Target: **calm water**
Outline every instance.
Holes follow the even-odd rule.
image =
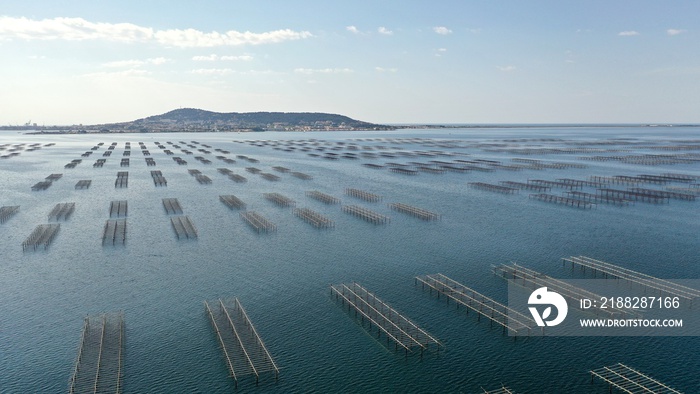
[[[512,196],[471,189],[466,182],[566,178],[583,179],[590,175],[630,175],[672,172],[700,175],[700,164],[649,166],[609,162],[579,161],[580,154],[530,155],[526,158],[589,164],[587,169],[505,171],[406,176],[360,166],[369,160],[328,160],[236,142],[256,139],[349,141],[354,138],[395,138],[416,137],[493,143],[522,138],[554,138],[583,141],[629,137],[645,146],[667,140],[700,139],[697,128],[573,128],[569,129],[409,130],[390,132],[33,136],[3,132],[0,143],[56,143],[0,162],[0,205],[21,205],[21,211],[0,228],[0,393],[65,393],[75,362],[84,316],[123,309],[126,323],[124,393],[223,393],[235,390],[203,306],[203,300],[238,296],[282,371],[278,383],[268,379],[258,386],[243,377],[240,392],[393,392],[476,393],[505,384],[519,393],[608,393],[605,384],[591,384],[588,370],[622,362],[687,393],[700,393],[700,338],[597,338],[585,337],[513,339],[419,290],[412,278],[417,275],[440,272],[498,300],[507,301],[507,283],[490,273],[493,265],[518,260],[532,269],[565,279],[573,274],[561,268],[560,258],[573,255],[590,256],[663,278],[700,278],[700,210],[696,202],[673,201],[663,205],[638,203],[626,208],[600,205],[597,209],[583,210],[528,200],[526,190]],[[329,285],[353,281],[362,284],[444,343],[447,351],[420,359],[389,351],[329,297]],[[47,251],[22,252],[21,243],[58,202],[76,202],[76,209]],[[167,145],[189,163],[180,167],[153,142],[196,141],[232,152],[224,156],[248,155],[260,162],[227,164],[213,157],[221,153],[201,154],[214,162],[207,166]],[[389,226],[374,226],[305,196],[304,191],[316,189],[341,198],[344,204],[358,204],[392,217]],[[101,246],[102,231],[111,200],[129,200],[127,244],[122,247]],[[297,200],[297,205],[321,212],[337,222],[334,230],[318,230],[261,197],[265,192],[278,192]],[[220,194],[234,194],[279,226],[276,234],[257,234],[217,199]],[[160,201],[175,196],[199,230],[199,239],[178,242]],[[526,156],[467,148],[440,148],[372,141],[355,141],[362,146],[384,145],[389,150],[438,150],[467,153],[473,157],[510,163],[510,158]],[[387,202],[403,202],[443,214],[440,222],[426,222],[389,210]],[[271,166],[283,166],[312,175],[314,180],[301,180],[282,173],[280,182],[271,182],[243,170],[250,165],[272,173]],[[347,186],[383,195],[382,203],[368,203],[342,195]],[[52,173],[65,174],[46,191],[32,192],[30,187]],[[106,144],[72,170],[62,167],[99,142]],[[396,157],[370,160],[375,163],[444,160],[457,158]],[[237,184],[215,171],[222,166],[248,178],[248,183]],[[102,169],[91,167],[113,141],[119,143]],[[129,170],[129,188],[114,189],[115,172]],[[198,169],[214,180],[211,185],[199,185],[186,169]],[[161,170],[168,181],[168,187],[154,187],[149,170]],[[144,142],[158,165],[147,168],[137,142]],[[131,142],[131,167],[119,167],[126,141]],[[558,147],[563,141],[519,141],[519,145]],[[79,179],[92,179],[89,190],[73,189]],[[665,154],[680,153],[643,149],[643,153]]]

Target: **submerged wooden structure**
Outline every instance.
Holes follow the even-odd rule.
[[[629,200],[608,196],[596,194],[589,193],[580,191],[568,191],[564,193],[574,199],[598,204],[600,203],[616,205],[621,206],[628,206],[629,204],[634,202]]]
[[[175,232],[178,239],[196,239],[198,235],[197,230],[189,216],[171,216],[170,218],[172,226]]]
[[[259,175],[263,178],[269,181],[279,181],[281,178],[275,174],[263,172],[260,172]]]
[[[501,387],[493,390],[488,390],[488,391],[482,388],[483,392],[482,394],[515,394],[515,391],[507,387],[502,385]]]
[[[228,173],[228,178],[237,183],[245,183],[247,180],[248,179],[243,176],[235,173],[230,173],[229,175]]]
[[[314,178],[312,176],[305,173],[294,171],[289,174],[296,178],[303,180],[310,180]]]
[[[514,187],[510,187],[501,185],[492,184],[481,182],[471,182],[467,184],[473,188],[483,190],[502,193],[507,194],[513,194],[518,192],[518,189]]]
[[[378,213],[363,207],[355,205],[343,205],[342,208],[343,212],[347,213],[360,218],[368,222],[375,224],[385,224],[391,221],[389,217]]]
[[[551,291],[558,293],[569,300],[573,301],[573,305],[579,305],[580,299],[600,300],[600,295],[594,293],[561,280],[557,279],[522,266],[515,263],[503,264],[494,268],[494,273],[502,278],[514,280],[515,282],[528,288],[537,289],[542,287],[546,287]],[[610,306],[606,308],[600,308],[601,304],[593,307],[599,313],[604,313],[610,316],[626,316],[633,315],[633,312],[625,309],[621,309]]]
[[[23,250],[31,248],[34,250],[43,246],[43,249],[47,249],[57,234],[60,228],[60,224],[56,223],[44,224],[38,225],[22,244]]]
[[[104,245],[108,244],[115,245],[124,245],[126,240],[126,235],[127,223],[126,219],[107,219],[103,231],[102,244]]]
[[[345,194],[350,196],[364,200],[370,202],[377,202],[382,200],[382,196],[362,190],[353,188],[345,188]]]
[[[221,202],[231,209],[245,209],[246,207],[246,203],[234,195],[220,195],[219,198]]]
[[[71,216],[75,209],[75,202],[70,202],[68,203],[59,203],[55,205],[48,215],[48,221],[56,220],[55,221],[67,220]]]
[[[245,211],[240,213],[241,218],[253,228],[256,232],[261,233],[267,233],[276,231],[277,228],[276,225],[258,213],[254,211]]]
[[[115,188],[124,188],[128,187],[128,171],[121,171],[117,173],[117,178],[115,181]]]
[[[118,394],[122,392],[123,359],[124,339],[124,317],[122,311],[94,316],[87,316],[84,323],[79,350],[74,370],[70,380],[69,393],[73,394],[92,393],[114,393]]]
[[[609,263],[584,256],[572,256],[567,258],[562,258],[562,264],[570,263],[572,267],[579,266],[582,270],[589,269],[595,276],[599,273],[606,278],[614,278],[619,279],[639,285],[652,290],[661,294],[676,296],[691,301],[691,306],[694,299],[700,298],[700,290],[695,289],[667,280],[658,278]]]
[[[334,204],[340,204],[340,198],[334,197],[329,194],[324,193],[317,190],[310,190],[305,193],[307,197],[312,198],[315,200],[320,201],[325,204],[331,205]]]
[[[691,201],[695,201],[696,195],[692,193],[686,193],[675,191],[663,190],[632,187],[634,188],[629,188],[630,191],[635,192],[648,194],[663,198],[675,199],[680,200]]]
[[[530,194],[528,198],[541,201],[565,205],[578,208],[587,209],[591,209],[597,205],[588,201],[544,193],[539,193],[537,194]]]
[[[20,206],[4,206],[0,207],[0,224],[4,223],[12,217],[17,213],[19,212]]]
[[[301,219],[317,228],[331,228],[335,227],[335,223],[330,219],[319,213],[308,208],[295,208],[293,212],[295,216],[300,217]]]
[[[109,210],[110,218],[117,218],[126,217],[128,213],[128,204],[126,200],[114,200],[116,201],[111,201]]]
[[[432,347],[437,351],[444,346],[436,339],[403,315],[357,283],[333,285],[330,288],[332,296],[344,306],[347,305],[349,311],[354,313],[355,317],[359,317],[363,323],[368,323],[370,332],[373,328],[377,329],[378,339],[384,332],[388,344],[393,341],[395,350],[403,349],[407,355],[413,353],[414,349],[419,349],[421,354]]]
[[[205,308],[215,332],[219,343],[222,349],[226,365],[236,388],[240,377],[254,375],[256,384],[258,384],[261,377],[274,374],[276,380],[279,375],[279,369],[270,354],[250,319],[237,298],[231,300],[225,300],[220,299],[212,302],[204,302]]]
[[[181,206],[177,198],[163,198],[162,203],[166,212],[166,214],[174,214],[178,215],[183,213],[182,207]]]
[[[482,316],[490,321],[491,325],[496,324],[502,327],[504,335],[508,330],[511,334],[519,335],[524,334],[529,335],[532,329],[537,326],[535,321],[530,317],[516,311],[442,274],[436,274],[426,275],[414,277],[416,284],[420,281],[422,289],[428,288],[431,295],[434,291],[438,299],[442,296],[446,298],[447,302],[451,300],[455,302],[457,307],[462,306],[466,307],[467,314],[470,310],[477,313],[477,318],[480,320]]]
[[[34,191],[39,191],[48,189],[52,184],[52,182],[47,180],[43,181],[38,182],[31,187],[31,190]]]
[[[500,181],[499,183],[500,185],[512,188],[523,189],[535,191],[540,192],[546,192],[552,189],[550,186],[536,184],[534,183],[527,183],[511,181]]]
[[[75,188],[76,190],[80,190],[87,189],[91,186],[91,180],[80,180],[76,183]]]
[[[292,199],[287,197],[279,193],[264,193],[263,195],[265,199],[266,199],[281,207],[288,207],[293,206],[297,203]]]
[[[597,194],[602,196],[620,198],[628,200],[647,202],[656,204],[661,203],[668,203],[669,197],[665,196],[661,196],[654,193],[642,192],[630,190],[624,190],[605,188],[601,188],[597,190]]]
[[[389,207],[393,210],[413,216],[421,219],[427,221],[433,221],[438,220],[442,217],[437,213],[426,210],[403,203],[390,203]]]
[[[613,387],[627,394],[646,394],[650,393],[657,394],[681,394],[681,392],[676,390],[657,380],[621,363],[610,366],[607,366],[589,371],[591,374],[591,382],[597,377],[608,384],[611,392]]]
[[[155,186],[167,186],[167,181],[160,170],[154,170],[150,172]]]
[[[336,204],[340,203],[340,199],[332,196],[328,194],[315,190],[311,191],[304,192],[306,196],[329,205],[334,204]]]

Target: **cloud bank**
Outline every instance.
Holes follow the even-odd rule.
[[[194,29],[176,29],[158,30],[129,23],[111,23],[91,22],[81,18],[69,18],[59,17],[50,19],[36,20],[20,17],[0,16],[0,38],[9,39],[38,40],[65,40],[69,41],[102,40],[129,43],[137,42],[146,43],[157,43],[165,46],[185,48],[200,47],[255,45],[276,43],[313,37],[309,31],[294,31],[290,29],[283,29],[260,33],[242,32],[231,30],[224,32],[205,32]]]

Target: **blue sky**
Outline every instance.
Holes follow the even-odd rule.
[[[88,124],[131,120],[183,107],[192,107],[224,112],[273,111],[333,112],[377,123],[679,123],[700,121],[700,1],[409,1],[140,1],[62,1],[3,2],[0,8],[0,124],[22,124],[30,120],[42,124]]]

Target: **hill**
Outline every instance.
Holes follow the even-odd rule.
[[[111,124],[97,125],[102,132],[135,132],[202,131],[263,131],[267,130],[282,131],[331,130],[389,130],[395,127],[359,121],[342,115],[325,113],[312,113],[308,112],[296,113],[275,112],[223,113],[191,108],[181,108],[159,115],[151,116],[130,122]]]

